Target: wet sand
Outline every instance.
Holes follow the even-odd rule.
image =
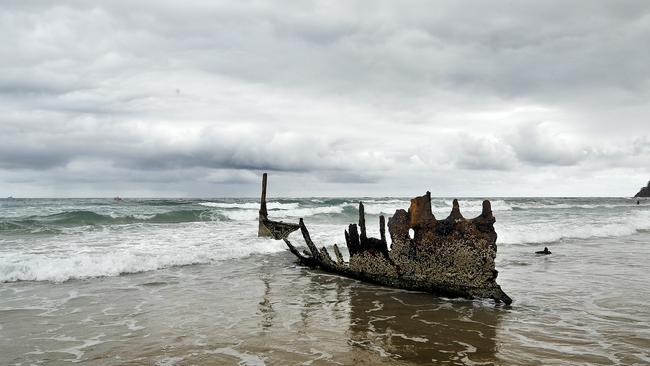
[[[8,352],[1,357],[10,362],[59,361],[79,361],[95,364],[251,364],[374,364],[378,362],[399,365],[415,364],[435,360],[489,362],[495,359],[497,326],[504,309],[481,303],[435,299],[430,295],[383,288],[296,267],[285,256],[277,255],[270,259],[250,258],[235,265],[224,263],[221,269],[231,273],[221,280],[210,276],[213,269],[208,266],[182,267],[168,270],[166,275],[147,273],[122,277],[68,282],[49,290],[44,299],[41,284],[11,284],[4,291],[21,291],[19,301],[40,302],[39,307],[3,311],[4,335],[2,344]],[[102,281],[102,287],[87,282]]]
[[[56,285],[46,282],[2,283],[0,293],[0,364],[40,364],[57,365],[72,362],[96,365],[264,365],[307,364],[313,365],[356,364],[414,365],[419,364],[524,364],[528,365],[581,364],[646,364],[650,362],[650,311],[648,307],[647,275],[639,277],[639,273],[648,269],[647,233],[625,238],[601,239],[596,244],[578,240],[564,244],[557,254],[540,258],[528,254],[530,247],[504,247],[498,264],[501,274],[500,281],[516,301],[511,307],[495,306],[492,302],[441,299],[426,294],[383,288],[298,267],[288,252],[257,256],[205,265],[193,265],[120,276],[67,281]],[[589,245],[610,255],[613,244],[620,249],[618,256],[580,255],[581,248]]]

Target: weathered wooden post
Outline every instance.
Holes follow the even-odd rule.
[[[258,237],[267,237],[271,236],[271,233],[264,223],[268,219],[268,215],[266,203],[267,174],[268,173],[263,173],[262,182],[262,187],[260,207],[258,218]]]

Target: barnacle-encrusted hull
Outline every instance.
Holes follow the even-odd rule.
[[[481,215],[472,219],[465,219],[460,213],[458,202],[454,200],[452,212],[446,219],[436,220],[431,210],[431,197],[428,191],[424,196],[414,198],[408,211],[398,209],[388,223],[392,243],[389,251],[385,234],[385,219],[380,215],[380,239],[367,237],[363,204],[359,203],[359,225],[353,224],[345,231],[346,242],[350,255],[349,262],[345,262],[335,243],[334,248],[336,259],[332,259],[325,247],[317,250],[302,219],[298,222],[304,239],[310,252],[300,253],[288,239],[284,239],[291,252],[305,265],[364,281],[397,288],[427,292],[447,297],[490,298],[498,302],[511,303],[512,299],[502,291],[496,280],[498,273],[495,268],[496,246],[497,235],[493,227],[494,221],[489,200],[484,201]]]

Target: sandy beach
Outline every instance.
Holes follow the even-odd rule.
[[[650,301],[646,287],[650,233],[641,219],[650,213],[649,207],[632,205],[625,199],[494,199],[500,240],[497,261],[500,283],[515,301],[511,306],[495,306],[493,302],[452,299],[370,285],[298,266],[281,242],[256,238],[255,206],[245,200],[137,201],[119,205],[104,201],[55,201],[43,218],[20,219],[20,213],[35,202],[3,202],[3,230],[0,242],[0,364],[65,364],[69,362],[97,365],[178,365],[385,364],[390,365],[441,364],[558,365],[591,364],[597,365],[640,364],[650,362],[650,313],[645,305]],[[323,243],[341,242],[342,227],[355,216],[353,199],[272,201],[274,216],[290,220],[296,211],[310,222],[315,241]],[[93,211],[100,215],[112,210],[115,222],[90,225],[69,222],[57,223],[54,204],[62,211]],[[388,198],[366,204],[374,215],[405,203],[402,199]],[[613,210],[619,212],[620,225],[601,232],[599,220]],[[192,221],[160,223],[162,217],[179,217],[191,207],[202,210]],[[436,212],[445,212],[448,199],[433,199]],[[555,253],[547,257],[532,254],[545,244]],[[584,225],[560,225],[557,217],[569,218]],[[460,200],[470,213],[476,201]],[[528,229],[532,243],[521,240]]]

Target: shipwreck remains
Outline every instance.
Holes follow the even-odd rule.
[[[291,223],[287,223],[280,221],[269,220],[266,201],[267,173],[264,173],[262,180],[262,188],[260,208],[258,216],[258,237],[271,237],[277,240],[286,238],[291,233],[299,229],[299,225]]]
[[[449,216],[441,221],[435,218],[431,209],[431,196],[429,191],[423,196],[412,199],[408,211],[399,208],[387,223],[392,243],[389,250],[386,236],[384,215],[379,217],[380,238],[367,237],[363,202],[359,204],[359,224],[351,224],[344,233],[350,260],[346,263],[338,246],[334,243],[335,260],[324,246],[318,249],[302,219],[298,223],[309,251],[300,252],[287,238],[283,238],[289,249],[303,265],[363,281],[398,288],[426,292],[448,297],[479,298],[489,298],[509,305],[513,301],[496,282],[498,272],[495,268],[496,246],[497,235],[493,226],[495,221],[489,200],[483,201],[482,212],[477,218],[465,219],[461,214],[457,200],[453,200],[453,207]]]

